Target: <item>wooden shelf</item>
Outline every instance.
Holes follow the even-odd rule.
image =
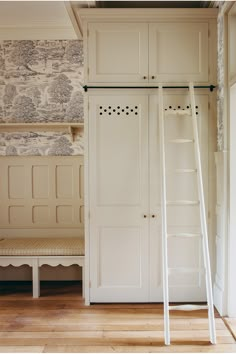
[[[82,123],[1,123],[0,126],[0,132],[13,132],[22,131],[20,132],[27,131],[60,131],[64,132],[68,131],[74,141],[74,137],[77,132],[83,130],[84,124]]]

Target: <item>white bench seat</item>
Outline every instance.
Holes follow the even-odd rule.
[[[82,267],[83,296],[84,294],[84,240],[81,236],[77,238],[4,238],[0,239],[0,266],[6,267],[10,265],[15,266],[28,265],[32,267],[33,297],[37,299],[40,295],[40,286],[39,267],[45,264],[52,266],[56,266],[60,265],[65,266],[69,266],[75,264]]]

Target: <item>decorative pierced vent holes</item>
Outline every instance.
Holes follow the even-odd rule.
[[[184,110],[182,111],[189,110],[191,108],[190,103],[189,105],[183,106],[179,105],[175,106],[171,105],[165,107],[165,111],[170,110],[168,109],[177,110]],[[198,111],[199,107],[197,104],[195,107],[196,111],[196,115],[200,114],[199,113]]]
[[[118,117],[120,116],[124,117],[129,116],[137,116],[138,114],[138,106],[122,106],[116,105],[118,106],[99,106],[99,115],[102,116],[108,117],[110,116],[114,117],[114,116]]]

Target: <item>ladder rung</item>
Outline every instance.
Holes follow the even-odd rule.
[[[202,234],[196,233],[171,233],[166,235],[169,237],[181,237],[194,238],[198,238],[202,237]]]
[[[205,273],[205,270],[202,268],[193,268],[179,267],[177,268],[168,268],[168,273],[171,274],[183,273],[187,274],[198,273]]]
[[[171,169],[167,170],[166,174],[171,175],[169,174],[180,173],[197,173],[197,169],[191,169],[184,168],[180,169]]]
[[[169,306],[169,310],[174,310],[189,311],[204,310],[208,310],[208,306],[206,305],[198,305],[187,304],[183,305],[179,305],[173,306]]]
[[[175,169],[174,172],[179,173],[196,173],[197,171],[197,169]]]
[[[199,201],[182,200],[181,200],[178,200],[174,201],[167,201],[167,203],[165,204],[170,205],[181,205],[192,206],[199,205]]]
[[[180,144],[185,143],[192,143],[195,141],[192,139],[172,139],[167,141],[171,143],[176,143]]]
[[[192,113],[191,109],[165,109],[165,112],[164,110],[165,115],[184,115],[191,116],[192,114]]]

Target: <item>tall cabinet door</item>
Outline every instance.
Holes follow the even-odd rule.
[[[158,107],[159,97],[158,90],[155,90],[154,94],[149,96],[149,168],[149,190],[150,216],[150,278],[149,291],[150,297],[149,301],[154,302],[159,302],[163,301],[162,278],[162,254],[161,233],[162,229],[161,218],[160,189],[160,174],[159,137],[159,122]]]
[[[149,236],[148,199],[149,195],[148,178],[148,96],[130,95],[125,92],[113,94],[106,93],[102,95],[89,97],[89,200],[90,266],[90,302],[130,302],[149,301]]]
[[[88,55],[88,83],[97,83],[95,82],[106,83],[110,82],[112,83],[131,82],[129,83],[146,82],[148,78],[148,25],[144,23],[90,23],[89,28]]]
[[[166,172],[167,214],[167,231],[170,236],[168,240],[169,289],[170,301],[202,301],[206,299],[205,290],[205,281],[201,243],[201,238],[197,236],[200,232],[200,221],[197,186],[196,167],[193,142],[175,143],[183,139],[193,139],[192,123],[190,116],[176,115],[165,116],[165,138]],[[161,250],[161,215],[160,182],[159,140],[158,123],[158,96],[153,94],[150,98],[150,127],[149,131],[150,147],[150,214],[155,217],[150,219],[150,301],[162,301],[162,273]],[[208,94],[197,94],[196,99],[196,105],[202,162],[203,177],[206,207],[208,206]],[[185,109],[190,106],[189,93],[176,90],[165,91],[164,100],[164,108],[168,107]],[[185,237],[186,233],[193,237]],[[184,237],[175,237],[180,234]]]

